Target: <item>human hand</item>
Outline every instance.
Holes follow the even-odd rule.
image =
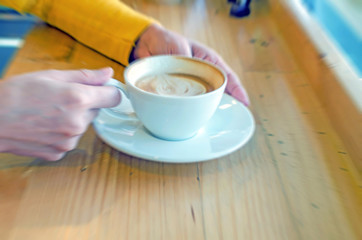
[[[170,31],[158,25],[154,24],[147,28],[145,32],[140,37],[134,51],[134,58],[142,58],[154,55],[168,54],[183,55],[203,59],[215,64],[225,71],[228,81],[225,92],[232,96],[247,106],[250,104],[247,92],[242,85],[240,79],[236,74],[227,64],[222,58],[222,57],[213,50],[199,43],[190,40],[176,33]]]
[[[107,86],[102,86],[113,74],[113,70],[109,68],[99,70],[88,70],[66,71],[50,70],[37,72],[11,77],[4,81],[0,82],[0,152],[8,152],[16,154],[41,158],[52,161],[58,160],[64,156],[66,152],[75,148],[80,138],[91,122],[96,116],[99,108],[115,107],[120,101],[120,93],[116,88]]]

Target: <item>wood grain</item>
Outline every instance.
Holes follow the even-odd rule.
[[[338,58],[328,61],[329,55],[343,55],[332,47],[326,51],[315,47],[313,41],[306,35],[304,30],[300,23],[301,20],[292,14],[284,0],[278,0],[271,6],[271,14],[276,22],[281,34],[288,39],[287,44],[293,55],[296,61],[305,75],[326,111],[332,123],[348,149],[348,152],[352,157],[355,167],[361,175],[362,169],[362,150],[359,143],[362,142],[362,111],[358,104],[349,94],[344,85],[348,84],[353,86],[352,81],[361,81],[355,73],[348,67],[338,74],[337,73],[344,61]],[[321,38],[327,33],[317,34]],[[314,28],[310,34],[316,34]],[[355,89],[360,89],[356,85]]]
[[[252,1],[252,13],[250,17],[239,19],[228,17],[229,6],[226,1],[219,0],[205,1],[187,0],[178,5],[160,5],[147,1],[125,1],[135,8],[160,20],[165,26],[206,44],[219,52],[238,74],[249,92],[252,104],[250,108],[254,115],[257,125],[255,135],[246,146],[224,157],[201,163],[181,164],[158,163],[136,158],[113,149],[101,141],[91,126],[81,140],[78,147],[60,161],[52,162],[0,153],[0,239],[221,239],[362,239],[360,224],[362,214],[361,177],[355,166],[344,141],[335,128],[326,109],[293,54],[289,51],[288,38],[282,38],[267,1]],[[63,69],[113,67],[117,79],[122,80],[123,67],[78,43],[62,32],[41,23],[30,33],[23,48],[19,52],[7,71],[7,76],[24,72],[52,68]]]

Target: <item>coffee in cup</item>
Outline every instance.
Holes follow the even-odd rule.
[[[140,59],[129,65],[125,70],[124,74],[125,84],[121,83],[116,85],[129,99],[137,117],[151,134],[159,138],[166,140],[184,140],[193,137],[208,121],[212,117],[220,102],[226,86],[227,81],[225,73],[219,68],[211,63],[202,60],[189,57],[166,55],[159,55]]]
[[[213,91],[214,87],[205,80],[199,77],[191,75],[179,73],[166,73],[160,74],[147,76],[140,79],[136,81],[135,86],[145,91],[160,95],[169,96],[194,96],[204,94]]]

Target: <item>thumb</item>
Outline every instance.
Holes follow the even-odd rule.
[[[113,76],[113,69],[109,67],[108,67],[96,70],[84,69],[79,70],[61,71],[58,72],[56,78],[62,81],[72,82],[77,83],[88,85],[92,85],[96,86],[103,85]]]

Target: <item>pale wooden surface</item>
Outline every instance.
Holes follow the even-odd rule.
[[[227,1],[189,1],[178,6],[159,6],[134,0],[131,4],[135,8],[159,19],[168,27],[207,44],[221,53],[243,80],[251,98],[251,108],[257,124],[255,135],[245,147],[225,157],[201,163],[183,164],[168,164],[152,162],[132,157],[112,149],[101,141],[91,126],[77,148],[60,161],[55,163],[7,154],[0,154],[0,239],[226,239],[361,239],[362,187],[360,171],[356,168],[344,143],[335,131],[323,106],[286,46],[287,39],[281,39],[278,29],[269,13],[267,1],[253,1],[251,17],[243,19],[229,18]],[[29,36],[24,47],[18,54],[8,70],[7,76],[23,72],[52,68],[64,69],[83,68],[96,68],[110,65],[116,70],[116,78],[121,79],[123,67],[75,42],[63,33],[44,25],[39,25]]]
[[[296,4],[293,5],[289,0],[276,0],[271,7],[271,13],[278,26],[280,33],[288,39],[287,43],[294,55],[294,59],[298,62],[301,69],[307,78],[313,89],[316,92],[321,103],[325,109],[333,125],[343,140],[352,157],[354,164],[361,173],[362,169],[362,150],[361,146],[362,140],[362,82],[357,75],[345,62],[342,58],[343,53],[339,52],[337,48],[332,46],[326,47],[324,45],[331,45],[327,39],[328,35],[320,26],[313,26],[318,23],[311,17],[302,13],[297,16],[293,15],[291,10],[298,8]],[[357,93],[358,97],[351,95],[351,88]],[[308,37],[307,31],[314,36]],[[317,45],[323,45],[323,47],[314,47]],[[314,42],[311,37],[315,38]],[[306,29],[301,26],[304,25]]]

